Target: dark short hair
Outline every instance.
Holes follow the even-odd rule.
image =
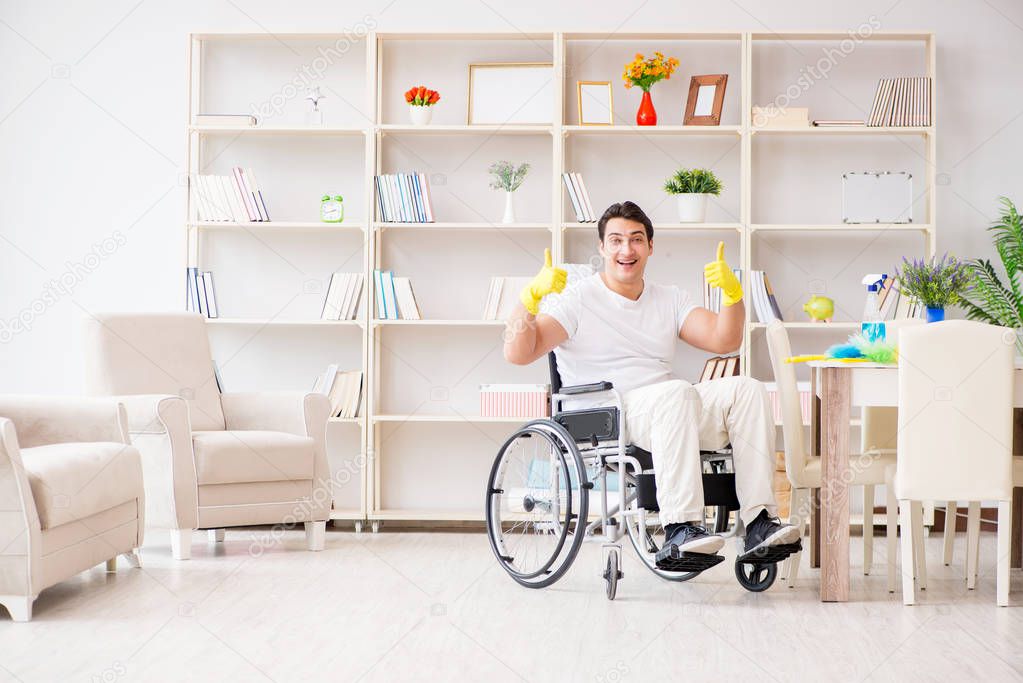
[[[653,228],[651,220],[639,206],[633,202],[629,201],[623,202],[610,205],[604,212],[597,224],[599,241],[603,241],[605,234],[606,225],[609,220],[615,218],[622,218],[640,223],[644,226],[648,240],[652,240],[653,236]]]

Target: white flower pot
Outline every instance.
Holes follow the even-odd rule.
[[[410,118],[413,125],[429,125],[432,115],[432,106],[424,106],[410,105]]]
[[[505,209],[502,223],[507,224],[515,223],[516,221],[513,198],[514,194],[513,192],[505,191]]]
[[[705,221],[708,194],[678,194],[677,199],[679,221],[683,223],[697,223]]]

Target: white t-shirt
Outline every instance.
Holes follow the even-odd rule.
[[[672,366],[679,333],[688,314],[697,307],[691,300],[688,292],[674,285],[662,285],[647,281],[639,298],[634,301],[611,290],[602,279],[600,273],[595,273],[566,288],[545,312],[561,323],[569,338],[555,349],[559,372],[564,386],[610,381],[622,395],[634,388],[675,379]],[[605,398],[583,397],[562,403],[562,409],[579,409],[607,403]]]

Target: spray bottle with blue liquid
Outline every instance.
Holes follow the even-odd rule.
[[[888,275],[883,274],[867,274],[861,282],[867,286],[867,295],[861,329],[863,337],[872,342],[884,342],[886,338],[885,323],[880,314],[878,302],[878,293]]]

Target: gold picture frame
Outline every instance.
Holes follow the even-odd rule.
[[[578,124],[582,126],[608,126],[614,124],[613,93],[611,81],[577,81],[577,102]],[[584,112],[584,85],[589,92],[585,101],[590,103],[589,110],[596,108],[598,112],[606,111],[606,120],[588,120]],[[596,97],[596,93],[603,93],[605,86],[607,95],[606,106],[603,100]]]
[[[525,125],[554,125],[554,71],[553,62],[489,62],[485,63],[470,63],[468,70],[467,125],[498,125],[502,124]],[[473,107],[477,97],[492,95],[495,89],[502,89],[501,96],[505,96],[504,88],[519,86],[530,92],[518,106],[512,100],[507,106],[499,108],[500,116],[493,111],[481,111],[481,106]],[[546,89],[550,91],[549,107],[543,108],[543,98],[534,103],[536,96]],[[492,76],[489,83],[477,82],[478,75],[487,74]]]

